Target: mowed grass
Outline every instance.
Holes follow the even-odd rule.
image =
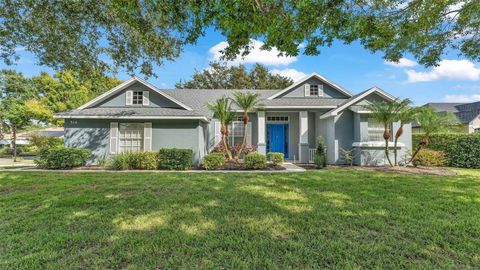
[[[122,269],[223,268],[227,269],[294,268],[301,269],[322,268],[401,269],[406,268],[449,269],[477,268],[480,264],[480,172],[463,170],[459,176],[420,176],[335,169],[294,174],[282,173],[271,174],[137,173],[66,173],[22,172],[0,173],[0,269]]]

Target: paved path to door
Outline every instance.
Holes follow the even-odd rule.
[[[282,166],[286,168],[286,171],[291,172],[302,172],[307,170],[303,168],[296,165],[292,163],[284,163]]]

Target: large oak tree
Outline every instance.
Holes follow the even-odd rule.
[[[383,52],[385,60],[398,61],[404,54],[409,53],[426,66],[436,65],[446,51],[452,49],[457,50],[461,56],[476,61],[480,61],[480,0],[347,0],[242,0],[234,1],[214,0],[208,1],[186,0],[169,1],[161,0],[138,0],[134,1],[120,0],[2,0],[0,4],[0,57],[7,63],[14,62],[17,48],[22,48],[35,54],[42,64],[58,69],[62,68],[80,71],[84,73],[110,71],[121,68],[131,73],[139,70],[146,75],[153,75],[153,66],[178,57],[185,45],[195,43],[211,26],[225,36],[229,44],[223,54],[230,59],[241,53],[246,55],[251,48],[250,39],[264,40],[264,49],[277,48],[286,55],[294,56],[299,54],[316,55],[323,46],[330,46],[336,39],[348,43],[359,41],[367,50]],[[299,48],[302,43],[306,45],[303,50]]]

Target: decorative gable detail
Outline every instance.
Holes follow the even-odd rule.
[[[126,92],[126,100],[125,104],[128,105],[132,105],[133,103],[133,91],[129,91],[131,90],[127,91]]]
[[[148,106],[150,104],[149,95],[149,91],[143,91],[143,104],[144,106]]]
[[[309,96],[310,96],[310,86],[309,84],[305,84],[304,87],[304,92],[306,97]]]

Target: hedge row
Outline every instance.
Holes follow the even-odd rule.
[[[431,136],[427,148],[444,152],[447,160],[447,166],[466,168],[480,168],[480,133],[473,133],[469,134],[465,133],[441,133],[439,134],[435,134]],[[417,146],[422,134],[413,134],[413,147]]]
[[[87,161],[92,155],[91,151],[87,149],[66,148],[60,147],[55,147],[53,148],[45,148],[40,150],[39,158],[34,161],[40,168],[51,169],[68,169],[85,165]]]

